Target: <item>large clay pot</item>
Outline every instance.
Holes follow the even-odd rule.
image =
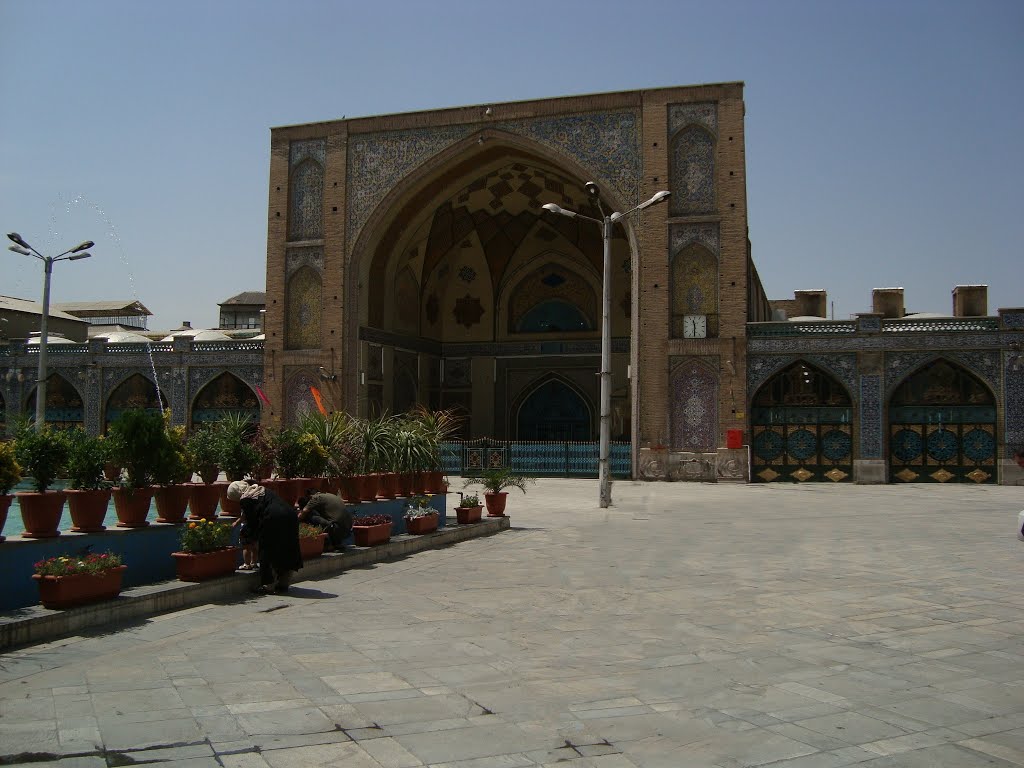
[[[111,489],[107,488],[79,490],[70,489],[65,491],[67,498],[67,503],[73,525],[71,529],[73,532],[88,533],[102,532],[106,529],[103,523],[106,517],[111,496]]]
[[[116,482],[120,480],[123,468],[120,466],[112,462],[107,462],[104,466],[103,473],[106,480],[110,482]]]
[[[485,502],[488,512],[488,517],[505,517],[504,511],[506,507],[508,492],[500,492],[498,493],[485,493]]]
[[[303,561],[309,560],[318,557],[322,555],[325,547],[325,542],[327,537],[327,533],[323,533],[312,537],[300,537],[299,540],[300,551]]]
[[[482,515],[482,506],[477,506],[471,507],[456,507],[457,522],[461,525],[480,522]]]
[[[394,499],[398,494],[399,489],[398,482],[398,474],[391,472],[378,474],[378,497],[385,499]]]
[[[198,553],[175,552],[171,554],[175,561],[177,576],[179,580],[190,582],[197,582],[233,573],[238,568],[240,548],[232,546],[210,552]]]
[[[220,488],[219,505],[220,503],[220,516],[225,517],[236,518],[241,516],[240,500],[232,500],[227,497],[227,490],[231,483],[223,483],[219,482],[215,484]]]
[[[347,476],[339,478],[340,491],[343,496],[345,501],[351,504],[358,504],[361,500],[361,483],[358,476]]]
[[[0,534],[1,534],[7,518],[10,506],[14,499],[14,496],[8,494],[0,495]],[[0,535],[0,543],[2,543],[5,539],[4,535]]]
[[[403,472],[398,474],[398,496],[409,497],[414,495],[414,473],[410,472]]]
[[[367,547],[388,542],[390,540],[392,525],[391,523],[384,523],[379,525],[363,526],[353,526],[352,530],[355,546]]]
[[[405,520],[406,533],[414,535],[421,535],[431,533],[437,530],[439,522],[439,515],[435,513],[415,518],[410,518]]]
[[[172,485],[159,487],[155,490],[154,494],[158,516],[156,522],[162,523],[179,524],[184,523],[190,497],[190,487],[185,484]]]
[[[412,491],[412,495],[417,496],[421,496],[426,494],[426,473],[419,471],[413,473]]]
[[[31,492],[17,492],[16,496],[19,502],[24,528],[23,538],[52,538],[60,535],[59,526],[66,497],[63,491],[48,491],[43,493]]]
[[[185,485],[189,490],[189,500],[188,504],[190,513],[189,519],[193,520],[204,519],[212,520],[216,519],[217,506],[220,498],[220,487],[214,484],[198,483],[189,483]]]
[[[126,566],[122,565],[117,567],[108,569],[101,574],[78,574],[67,576],[50,576],[32,575],[39,587],[41,604],[47,609],[60,609],[69,608],[115,597],[120,593],[122,586],[122,579]]]
[[[425,493],[433,495],[446,493],[447,487],[444,481],[444,473],[441,471],[430,471],[425,473]]]
[[[378,488],[378,475],[375,473],[369,473],[361,476],[360,496],[366,501],[375,501],[377,496]]]
[[[150,525],[147,519],[154,491],[151,487],[128,488],[119,487],[113,489],[113,496],[118,520],[117,527],[131,528],[146,527]]]
[[[198,472],[204,484],[211,484],[215,482],[219,475],[219,468],[215,465],[204,465],[198,468]]]

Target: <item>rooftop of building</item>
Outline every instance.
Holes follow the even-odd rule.
[[[149,316],[153,314],[140,302],[136,300],[109,300],[107,301],[86,301],[54,303],[51,307],[80,317],[106,316],[111,314],[128,315],[144,315]]]
[[[13,297],[0,295],[0,311],[5,311],[18,312],[26,314],[42,315],[42,303]],[[49,308],[48,316],[76,322],[85,322],[82,318],[57,309],[56,310],[54,305]]]
[[[266,293],[262,291],[245,291],[229,298],[219,303],[219,306],[238,305],[264,305],[266,302]]]

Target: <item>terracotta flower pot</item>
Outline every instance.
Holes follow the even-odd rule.
[[[117,567],[108,569],[100,574],[78,574],[67,576],[50,576],[32,575],[39,588],[41,604],[47,609],[63,609],[116,597],[122,589],[122,579],[126,566],[122,565]]]
[[[220,510],[220,516],[225,517],[236,518],[241,516],[240,500],[232,500],[227,497],[227,490],[231,483],[223,483],[219,482],[215,484],[220,488],[219,500]]]
[[[500,492],[498,493],[485,493],[485,502],[488,512],[488,517],[505,517],[504,511],[506,507],[508,492]]]
[[[66,490],[67,504],[73,524],[71,530],[75,532],[88,533],[101,532],[106,529],[104,522],[106,516],[111,495],[111,489],[107,488],[83,490]]]
[[[478,505],[473,507],[456,507],[456,515],[458,524],[462,525],[480,522],[482,515],[482,506]]]
[[[147,518],[154,491],[152,487],[129,488],[120,487],[112,489],[116,513],[119,521],[117,527],[133,528],[146,527],[150,524]]]
[[[319,535],[310,537],[300,537],[299,540],[300,551],[303,561],[315,558],[322,555],[325,547],[325,543],[327,536],[326,532]]]
[[[378,497],[386,499],[393,499],[398,495],[399,487],[399,478],[397,474],[392,472],[378,474]]]
[[[414,535],[422,535],[431,533],[437,530],[439,521],[439,515],[435,513],[416,518],[409,518],[405,520],[406,533]]]
[[[360,479],[356,476],[348,476],[346,477],[341,477],[339,483],[341,493],[345,501],[351,504],[358,504],[361,500],[361,484]]]
[[[413,473],[412,491],[411,495],[418,496],[426,494],[426,473],[418,471]]]
[[[210,552],[198,553],[175,552],[171,554],[175,561],[177,576],[179,580],[190,582],[197,582],[230,574],[238,568],[240,548],[232,546]]]
[[[215,484],[197,483],[189,483],[185,485],[189,490],[189,499],[188,504],[190,513],[189,519],[194,520],[203,519],[216,520],[217,505],[220,499],[221,488]]]
[[[278,478],[277,483],[277,495],[281,497],[289,506],[294,506],[300,496],[310,482],[310,478],[288,478],[284,479]]]
[[[120,479],[123,467],[112,462],[107,462],[104,466],[103,473],[106,480],[110,482],[115,482]]]
[[[215,465],[204,465],[198,468],[198,472],[204,484],[211,484],[215,482],[219,475],[219,468]]]
[[[426,493],[431,495],[442,494],[447,491],[447,486],[444,480],[444,473],[440,471],[431,471],[424,473],[425,481],[425,489]]]
[[[365,501],[373,501],[376,499],[378,490],[378,475],[375,473],[369,473],[361,476],[360,483],[360,496]]]
[[[367,547],[379,544],[386,543],[390,540],[392,525],[391,523],[384,523],[379,525],[365,526],[352,526],[352,532],[356,546]]]
[[[405,497],[408,497],[414,495],[414,473],[410,472],[403,472],[398,474],[398,495]]]
[[[158,516],[156,521],[160,523],[180,524],[184,522],[190,498],[190,490],[187,484],[178,484],[159,487],[155,490],[154,495]]]
[[[31,492],[19,492],[15,494],[18,499],[24,526],[23,538],[52,538],[60,535],[59,526],[66,497],[63,491],[48,491],[43,493]]]
[[[14,496],[8,494],[0,495],[0,534],[1,534],[7,518],[10,506],[14,499]],[[4,535],[0,535],[0,543],[2,543],[5,539]]]

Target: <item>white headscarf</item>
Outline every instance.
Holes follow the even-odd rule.
[[[234,501],[242,499],[259,498],[263,496],[265,492],[265,487],[255,484],[251,484],[245,481],[234,481],[228,487],[226,494],[228,499]]]

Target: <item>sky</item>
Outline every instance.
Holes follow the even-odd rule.
[[[0,223],[49,256],[93,239],[92,259],[55,265],[51,301],[139,299],[154,313],[150,329],[216,325],[217,303],[243,290],[264,290],[270,127],[314,121],[568,95],[716,82],[745,81],[748,221],[754,259],[769,297],[788,298],[795,289],[827,289],[836,319],[870,309],[872,287],[904,286],[907,312],[951,313],[951,289],[957,284],[988,284],[990,309],[1024,306],[1020,259],[1024,227],[1024,87],[1024,3],[1019,0],[880,0],[583,1],[383,0],[376,2],[289,0],[116,1],[0,0]],[[42,291],[41,262],[5,250],[0,255],[0,294],[39,300]]]

